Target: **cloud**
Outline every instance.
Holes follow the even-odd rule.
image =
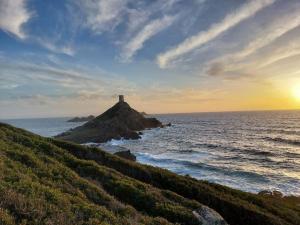
[[[34,38],[40,45],[54,53],[63,54],[71,56],[74,56],[76,52],[76,51],[73,46],[69,45],[60,45],[53,43],[52,42],[47,40],[43,38],[35,37],[37,38]]]
[[[0,77],[0,90],[2,89],[6,90],[4,89],[13,89],[19,86],[16,82],[8,78],[4,78]]]
[[[213,63],[207,70],[207,74],[211,75],[212,76],[218,76],[224,72],[224,65],[220,62],[216,63]]]
[[[262,33],[256,35],[256,38],[240,51],[233,54],[227,55],[223,58],[226,58],[228,62],[229,61],[236,61],[241,60],[248,56],[249,56],[254,53],[266,46],[269,45],[284,35],[296,28],[300,26],[299,5],[293,12],[289,11],[289,13],[280,17],[280,18],[273,20],[273,22],[266,27],[265,28]]]
[[[273,54],[267,58],[261,61],[260,65],[257,67],[260,68],[266,67],[279,62],[280,61],[290,58],[295,56],[300,55],[300,46],[292,46],[290,47],[278,50],[273,52],[275,54]]]
[[[26,35],[22,28],[23,25],[28,22],[32,15],[32,13],[27,10],[26,5],[27,0],[1,0],[0,3],[0,28],[4,31],[14,35],[19,38],[22,39],[26,38]]]
[[[7,80],[9,78],[11,82],[15,81],[22,85],[32,83],[41,82],[48,85],[52,84],[70,89],[87,87],[92,88],[96,88],[106,83],[99,79],[89,76],[87,71],[79,70],[74,70],[66,68],[62,68],[46,65],[40,65],[32,63],[21,62],[17,62],[13,61],[11,62],[5,61],[7,62],[0,63],[2,69],[0,73],[0,78]]]
[[[153,3],[149,4],[145,4],[145,2],[136,8],[127,8],[128,19],[127,24],[127,32],[126,30],[127,35],[131,36],[132,33],[138,30],[141,30],[146,24],[150,22],[150,17],[158,13],[163,15],[167,15],[172,8],[178,1],[179,0],[167,0],[163,1],[154,1]]]
[[[132,0],[81,0],[80,4],[75,3],[75,8],[79,9],[81,20],[76,22],[81,24],[81,26],[88,28],[95,35],[103,35],[111,32],[115,35],[109,38],[117,38],[117,40],[113,40],[113,43],[121,47],[121,52],[119,55],[122,62],[129,62],[138,50],[144,47],[144,43],[152,37],[167,27],[171,25],[175,18],[173,15],[174,5],[181,0],[149,1],[142,0],[138,1]],[[73,12],[74,8],[71,7]]]
[[[33,97],[31,96],[43,95],[52,99],[59,98],[74,99],[83,100],[102,99],[117,93],[123,93],[127,95],[136,92],[136,86],[127,80],[117,75],[103,71],[99,68],[91,68],[75,65],[71,65],[63,63],[55,64],[48,64],[45,62],[38,64],[30,62],[7,58],[8,59],[0,61],[0,99],[8,99],[12,100],[21,98],[25,96],[27,100]]]
[[[277,62],[300,54],[299,39],[292,41],[293,37],[289,34],[296,36],[294,30],[300,26],[300,18],[299,14],[300,4],[297,5],[292,5],[293,9],[290,9],[288,14],[284,14],[280,17],[273,19],[270,23],[265,24],[264,29],[258,32],[253,31],[255,34],[254,39],[247,44],[238,51],[221,56],[212,60],[207,63],[207,74],[215,76],[220,75],[226,76],[234,74],[245,74],[241,71],[250,70],[252,74],[258,73],[260,69],[271,65]]]
[[[142,30],[138,32],[136,36],[132,39],[124,46],[122,51],[121,56],[122,61],[126,62],[130,61],[137,51],[141,49],[146,41],[155,35],[168,27],[172,24],[176,17],[172,16],[164,16],[163,18],[154,20],[148,23]]]
[[[168,51],[158,55],[157,60],[160,67],[163,68],[167,67],[171,61],[193,50],[198,48],[222,34],[231,28],[235,26],[244,20],[254,15],[259,11],[264,8],[274,3],[277,0],[251,0],[253,1],[248,1],[236,11],[227,15],[222,21],[213,25],[207,30],[199,33],[185,40],[180,44],[174,48],[169,50]]]
[[[112,30],[121,22],[122,22],[122,18],[127,8],[127,0],[108,0],[110,1],[104,0],[80,0],[79,6],[82,10],[86,19],[85,24],[88,27],[93,31],[97,33],[101,33],[105,31]]]

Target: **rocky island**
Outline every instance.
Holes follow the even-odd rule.
[[[90,115],[86,117],[75,117],[68,120],[67,122],[84,122],[89,121],[95,118],[93,115]]]
[[[145,129],[152,128],[163,127],[161,122],[154,118],[146,118],[139,112],[130,107],[128,103],[124,101],[123,95],[119,95],[119,101],[115,105],[106,111],[102,114],[82,125],[77,127],[58,135],[57,138],[64,140],[71,141],[78,143],[89,143],[91,142],[100,143],[108,141],[112,139],[118,139],[122,138],[127,139],[140,139],[140,131]]]

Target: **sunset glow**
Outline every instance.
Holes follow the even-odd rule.
[[[113,0],[43,1],[42,5],[26,0],[1,0],[0,8],[0,118],[72,116],[98,114],[114,103],[116,94],[124,94],[128,102],[143,111],[150,113],[167,113],[223,111],[276,110],[300,109],[300,81],[298,80],[300,68],[300,1],[267,0],[235,1],[211,1],[195,0],[187,1],[177,0],[155,1],[139,0],[137,5],[133,0]]]
[[[299,101],[300,101],[300,85],[299,85],[295,87],[294,87],[293,91],[293,95],[296,100]]]

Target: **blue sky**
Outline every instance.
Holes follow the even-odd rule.
[[[116,100],[116,95],[123,93],[130,104],[142,111],[153,113],[210,111],[273,109],[286,109],[299,107],[299,101],[291,97],[294,90],[300,88],[300,0],[294,0],[167,0],[161,1],[137,0],[0,0],[0,118],[21,117],[37,117],[96,114],[102,112]]]

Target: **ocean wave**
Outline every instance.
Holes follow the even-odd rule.
[[[195,173],[195,169],[198,170],[202,170],[202,172],[213,173],[215,174],[213,175],[220,174],[217,176],[222,176],[224,175],[229,176],[240,177],[248,179],[252,179],[256,181],[257,182],[267,182],[268,178],[263,175],[259,174],[255,172],[239,170],[226,167],[220,167],[212,165],[207,164],[202,162],[194,162],[186,160],[183,160],[171,158],[167,158],[163,155],[156,155],[147,153],[143,153],[139,152],[140,153],[136,153],[138,161],[142,161],[144,163],[150,164],[163,167],[172,170],[174,164],[175,164],[186,167],[181,170],[187,172],[187,168],[189,169],[191,173]]]
[[[290,130],[288,129],[290,128],[284,129],[277,129],[273,128],[275,129],[267,128],[260,128],[262,129],[256,128],[258,129],[246,129],[246,131],[249,130],[249,131],[258,132],[262,132],[278,134],[296,135],[300,135],[300,131],[298,130]],[[292,127],[289,129],[294,129],[296,128]]]
[[[172,150],[168,150],[166,151],[180,154],[183,154],[192,153],[190,154],[195,153],[201,153],[201,152],[194,150],[190,149],[186,149],[176,150],[170,149]]]
[[[220,147],[224,148],[225,147],[219,144],[204,143],[196,143],[195,145],[196,147],[200,147],[213,148],[211,149],[218,148],[222,148]]]
[[[231,152],[233,151],[237,153],[245,153],[250,155],[265,156],[275,156],[276,154],[272,152],[262,150],[251,148],[247,148],[239,147],[241,148],[230,146],[224,146],[220,144],[200,143],[202,144],[195,144],[195,146],[200,147],[205,147],[210,149],[214,149],[218,148],[224,150],[230,151]]]
[[[125,140],[125,139],[121,138],[121,139],[116,140],[118,139],[113,139],[105,143],[107,145],[115,146],[119,146],[123,144],[124,144]]]
[[[86,142],[88,143],[84,143],[80,145],[92,147],[96,147],[100,146],[100,143],[90,142]]]
[[[270,141],[282,143],[291,145],[300,146],[300,138],[299,140],[289,139],[282,138],[278,137],[273,138],[271,137],[264,137],[266,138],[262,138],[268,141]]]

